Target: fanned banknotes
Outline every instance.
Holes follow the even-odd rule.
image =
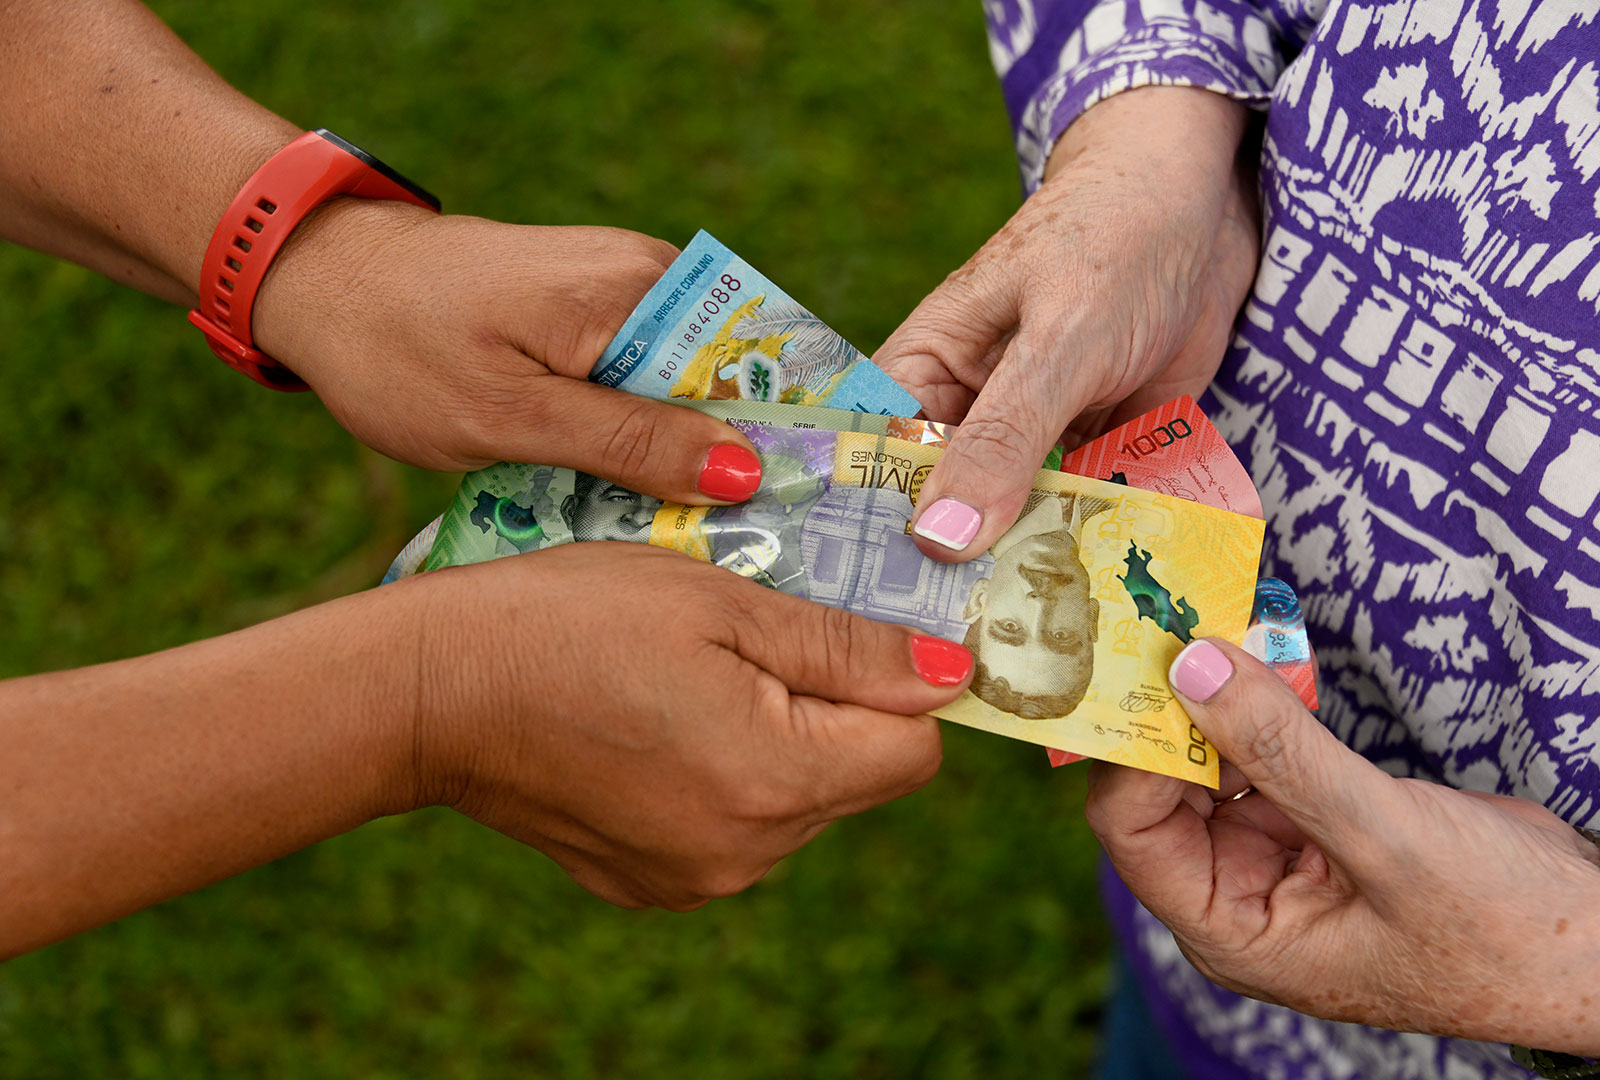
[[[740,257],[702,230],[640,303],[590,373],[591,381],[653,398],[726,399],[806,405],[910,417],[920,410],[919,402],[843,338]]]
[[[625,540],[671,547],[783,591],[968,643],[979,662],[973,690],[940,714],[946,719],[1086,755],[1216,785],[1216,755],[1171,696],[1164,677],[1172,656],[1195,635],[1241,639],[1249,616],[1262,530],[1260,522],[1183,501],[1249,510],[1234,494],[1255,491],[1219,437],[1188,398],[1138,420],[1070,457],[1062,467],[1130,486],[1042,471],[1022,519],[983,557],[959,566],[924,559],[909,537],[909,519],[921,486],[948,441],[944,426],[910,418],[919,403],[853,347],[743,260],[702,231],[634,311],[589,375],[598,383],[699,408],[744,429],[763,457],[763,485],[748,503],[718,509],[667,504],[568,469],[503,463],[468,475],[449,509],[401,552],[384,581],[426,569],[475,562],[581,540]]]
[[[1182,498],[1258,518],[1263,516],[1259,495],[1245,468],[1192,397],[1184,395],[1124,424],[1046,466]],[[1265,663],[1294,690],[1308,709],[1316,710],[1315,664],[1298,599],[1286,582],[1265,578],[1257,583],[1250,627],[1242,644]],[[1047,751],[1052,765],[1059,766],[1082,760],[1084,756],[1052,747]]]
[[[569,470],[552,467],[501,463],[466,475],[447,512],[410,543],[391,569],[385,582],[421,570],[468,564],[579,540],[612,539],[649,539],[646,529],[662,502]],[[815,429],[822,423],[828,430],[859,432],[941,447],[947,443],[947,429],[938,423],[877,413],[815,408],[780,403],[727,400],[681,400],[674,402],[737,425],[747,432],[756,427]],[[574,528],[571,506],[591,508],[577,516]],[[603,506],[607,520],[603,526],[597,524]]]
[[[923,482],[944,450],[944,428],[921,421],[749,403],[708,403],[703,406],[744,431],[762,457],[764,479],[748,503],[712,508],[665,503],[563,468],[499,465],[469,475],[439,530],[428,567],[470,562],[577,540],[623,540],[672,548],[785,592],[969,644],[979,664],[972,690],[936,715],[976,728],[1216,786],[1217,756],[1172,697],[1165,671],[1183,644],[1199,635],[1241,640],[1249,619],[1263,528],[1261,521],[1165,495],[1053,471],[1039,472],[1025,512],[989,553],[962,565],[924,558],[909,536],[909,521]]]

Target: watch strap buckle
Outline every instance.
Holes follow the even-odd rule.
[[[218,324],[213,318],[198,309],[191,309],[188,314],[188,320],[205,335],[208,344],[215,355],[231,368],[266,387],[284,392],[297,392],[311,389],[304,381],[261,351],[239,340],[232,332]]]

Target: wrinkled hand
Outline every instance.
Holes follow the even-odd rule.
[[[1238,992],[1327,1018],[1428,1033],[1518,1043],[1588,1055],[1600,1050],[1591,979],[1600,959],[1600,860],[1596,848],[1545,808],[1527,800],[1460,791],[1421,781],[1392,778],[1339,742],[1265,666],[1230,644],[1191,643],[1173,666],[1173,683],[1193,721],[1225,757],[1222,797],[1250,792],[1230,801],[1213,802],[1216,792],[1161,776],[1097,763],[1092,774],[1087,817],[1126,885],[1174,933],[1185,955],[1208,977]]]
[[[1072,445],[1184,393],[1199,394],[1214,375],[1255,272],[1259,239],[1253,180],[1235,164],[1247,123],[1247,109],[1210,92],[1184,88],[1149,88],[1121,93],[1087,110],[1064,134],[1052,156],[1046,181],[999,232],[925,300],[875,355],[876,361],[921,401],[931,420],[962,423],[952,445],[926,481],[918,508],[919,547],[936,559],[970,558],[985,550],[1016,520],[1040,463],[1069,426]]]
[[[388,588],[433,588],[419,709],[417,805],[446,804],[549,855],[586,889],[615,904],[687,909],[747,887],[834,820],[911,792],[931,779],[941,762],[938,723],[923,713],[958,697],[971,674],[971,656],[963,647],[764,589],[722,569],[642,544],[588,543],[433,573]]]
[[[349,432],[384,454],[427,468],[463,471],[506,459],[576,468],[657,497],[682,502],[738,501],[753,492],[760,465],[752,456],[734,455],[756,473],[729,486],[702,478],[712,446],[751,447],[740,433],[717,420],[585,381],[605,346],[678,252],[671,244],[637,233],[607,228],[517,226],[464,216],[439,216],[398,203],[342,199],[318,211],[296,230],[264,281],[253,324],[262,348],[305,379]]]

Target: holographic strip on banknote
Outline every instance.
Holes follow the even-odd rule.
[[[1294,591],[1287,583],[1275,578],[1264,578],[1258,582],[1250,626],[1241,644],[1245,651],[1263,661],[1293,689],[1308,709],[1317,710],[1319,703],[1316,687],[1316,662],[1307,634],[1302,607]]]

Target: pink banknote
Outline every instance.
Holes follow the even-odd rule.
[[[1061,471],[1122,483],[1129,486],[1181,498],[1261,519],[1263,514],[1259,496],[1245,468],[1191,396],[1184,395],[1125,424],[1063,457]]]

